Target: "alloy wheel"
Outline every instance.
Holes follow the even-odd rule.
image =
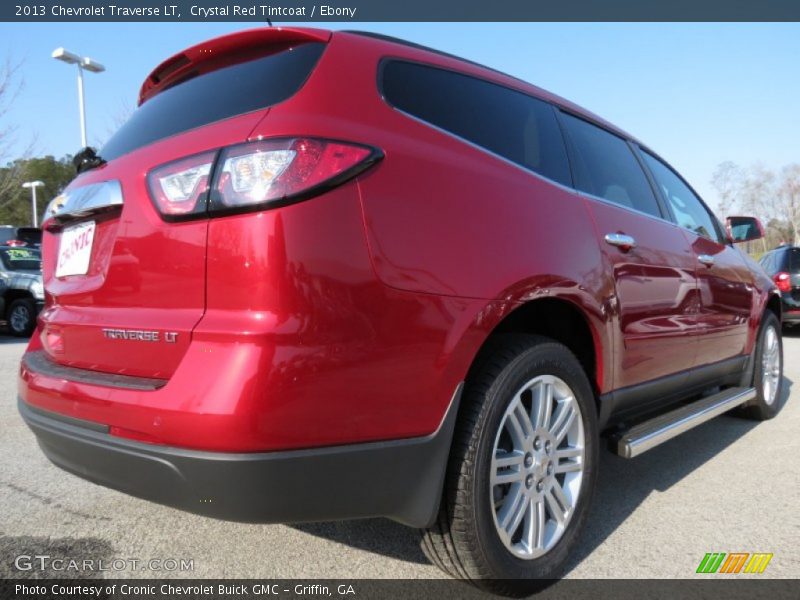
[[[765,332],[762,353],[762,389],[764,401],[767,405],[771,405],[775,400],[780,381],[781,373],[781,355],[778,334],[775,328],[770,325]]]
[[[24,332],[29,325],[31,317],[29,309],[24,304],[20,304],[11,311],[9,322],[12,329],[16,332]]]
[[[573,392],[564,381],[554,376],[544,375],[530,380],[513,397],[501,421],[494,442],[489,491],[495,526],[500,539],[511,553],[522,559],[534,559],[551,550],[561,538],[573,515],[579,498],[584,469],[585,435],[580,407]]]

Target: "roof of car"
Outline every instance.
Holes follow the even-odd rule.
[[[161,91],[197,74],[217,69],[241,60],[243,56],[255,56],[273,47],[313,41],[327,43],[334,37],[340,38],[348,36],[409,49],[452,68],[463,70],[468,74],[482,77],[499,84],[539,97],[583,118],[592,121],[621,136],[643,144],[633,136],[599,116],[568,100],[523,80],[498,70],[461,57],[403,39],[371,32],[344,30],[335,32],[325,29],[285,27],[260,27],[236,32],[211,39],[186,49],[170,57],[157,66],[145,80],[140,89],[139,105]]]

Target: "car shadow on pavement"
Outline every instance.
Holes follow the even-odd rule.
[[[351,521],[310,523],[290,525],[296,529],[306,533],[355,548],[408,562],[420,564],[430,564],[420,548],[420,535],[418,531],[387,519],[365,519]]]
[[[724,414],[632,460],[621,458],[605,449],[605,439],[601,439],[601,451],[598,484],[588,522],[562,574],[570,572],[601,544],[655,491],[665,491],[731,445],[756,426],[758,422]],[[385,519],[299,524],[291,525],[297,530],[335,542],[400,560],[421,564],[429,564],[420,547],[420,536],[418,531]],[[793,382],[784,376],[781,404],[788,399]]]
[[[568,573],[587,557],[605,540],[655,491],[661,492],[665,491],[744,436],[748,432],[758,426],[759,422],[739,417],[729,413],[711,420],[661,445],[634,459],[626,459],[606,451],[601,452],[598,484],[586,528],[580,538],[562,574]],[[789,397],[793,381],[784,377],[780,404],[784,405]]]

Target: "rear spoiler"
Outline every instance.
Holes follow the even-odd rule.
[[[140,89],[138,104],[140,105],[163,90],[194,76],[248,60],[265,56],[303,42],[329,42],[332,33],[326,30],[303,28],[264,27],[264,28],[246,30],[215,38],[184,50],[161,63],[145,80]]]

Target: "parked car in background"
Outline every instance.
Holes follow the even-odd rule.
[[[500,592],[525,593],[560,575],[590,514],[589,507],[597,479],[601,433],[620,457],[632,458],[732,408],[760,421],[777,415],[782,403],[781,306],[775,283],[733,243],[761,237],[755,218],[737,217],[726,230],[682,177],[651,149],[622,130],[562,98],[493,70],[405,42],[364,33],[265,27],[236,33],[195,46],[166,60],[143,82],[137,109],[45,211],[44,274],[48,302],[21,363],[19,410],[53,463],[82,477],[154,501],[219,518],[252,522],[294,522],[383,516],[425,530],[423,546],[431,561],[451,575]]]
[[[4,245],[13,247],[22,246],[40,248],[42,239],[42,231],[40,228],[28,227],[17,227],[8,225],[0,226],[0,246]]]
[[[787,325],[800,325],[800,246],[784,245],[766,253],[759,260],[762,267],[773,280],[781,294],[783,313],[783,322]]]
[[[36,316],[42,308],[44,303],[44,296],[41,263],[41,252],[37,248],[0,246],[0,277],[6,287],[3,291],[4,309],[3,314],[8,326],[9,330],[13,335],[22,337],[30,335],[36,325]]]

